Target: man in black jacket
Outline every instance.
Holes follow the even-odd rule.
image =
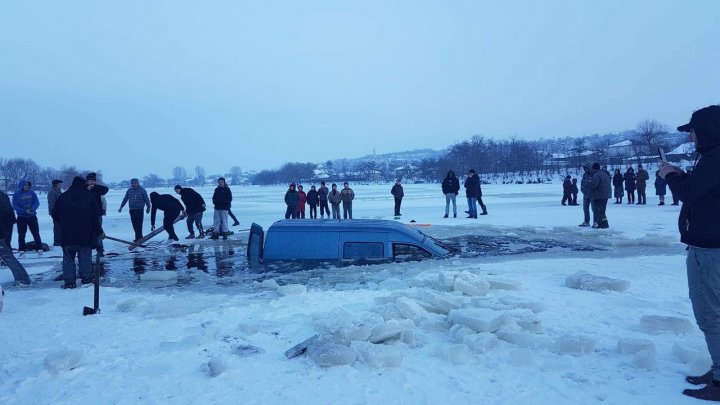
[[[659,172],[673,192],[683,203],[679,216],[678,224],[682,242],[688,245],[686,260],[689,294],[697,324],[704,333],[707,346],[713,363],[710,371],[701,376],[690,376],[685,379],[695,385],[707,384],[702,389],[687,389],[683,391],[684,395],[706,400],[720,401],[720,106],[714,105],[699,110],[693,113],[689,123],[677,128],[680,132],[689,132],[691,139],[695,142],[698,159],[690,176],[679,168],[661,161]]]
[[[231,191],[227,185],[224,178],[220,177],[218,180],[218,185],[215,190],[213,195],[214,213],[213,234],[211,239],[218,239],[221,234],[223,235],[223,239],[227,239],[228,225],[228,213],[231,207],[232,195]]]
[[[174,224],[176,219],[184,212],[184,208],[179,200],[168,194],[161,195],[155,191],[150,194],[151,206],[151,230],[155,230],[155,222],[157,210],[164,211],[163,226],[168,235],[169,240],[180,241],[174,230]]]
[[[102,217],[104,213],[102,209],[102,196],[108,193],[109,189],[105,186],[97,184],[97,174],[93,172],[86,174],[86,182],[87,190],[91,192],[95,198],[98,209],[99,222],[102,234]],[[103,256],[104,252],[104,247],[102,239],[98,239],[97,244],[96,250],[98,255]]]
[[[312,185],[310,190],[307,194],[307,203],[309,207],[309,214],[311,219],[317,219],[317,207],[319,203],[319,194],[314,185]]]
[[[195,239],[194,226],[196,226],[199,232],[198,239],[206,237],[202,223],[203,212],[206,210],[206,205],[204,200],[201,195],[191,188],[184,188],[177,184],[174,188],[175,192],[180,195],[182,201],[185,206],[187,218],[187,226],[189,233],[188,237],[186,239]]]
[[[596,162],[592,164],[591,182],[589,187],[591,191],[591,203],[594,219],[593,228],[598,228],[605,229],[609,227],[609,223],[606,214],[607,201],[611,196],[612,194],[610,177],[607,171],[601,169],[600,164]]]
[[[474,169],[469,169],[468,176],[464,182],[464,186],[466,190],[466,196],[468,204],[468,218],[472,218],[477,219],[477,209],[476,205],[479,194],[480,189],[479,184],[479,179]]]
[[[456,197],[459,192],[460,187],[459,183],[459,179],[455,175],[454,171],[450,170],[442,182],[442,191],[446,198],[446,202],[445,213],[444,218],[448,218],[449,212],[449,206],[452,201],[454,218],[456,218],[457,214]]]
[[[394,207],[394,216],[401,216],[400,210],[403,196],[404,198],[404,191],[400,179],[397,179],[395,184],[391,190],[391,194],[393,195],[395,204]]]
[[[92,266],[92,249],[96,247],[98,240],[102,238],[103,234],[100,224],[100,207],[97,202],[96,195],[89,191],[85,180],[78,176],[73,179],[71,187],[56,200],[53,212],[54,218],[59,224],[60,230],[60,243],[63,249],[63,275],[65,283],[62,288],[76,288],[77,269],[79,271],[82,284],[93,283]],[[75,259],[76,255],[78,259],[78,267],[76,270]]]

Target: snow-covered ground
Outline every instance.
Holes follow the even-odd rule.
[[[10,272],[0,266],[0,281],[6,290],[4,310],[0,315],[0,404],[69,403],[125,404],[146,403],[477,403],[548,404],[553,403],[676,404],[693,402],[681,394],[684,374],[705,372],[710,365],[702,335],[694,324],[686,286],[684,247],[677,242],[676,219],[680,207],[657,207],[657,198],[650,194],[647,206],[608,205],[609,231],[576,227],[582,220],[582,207],[561,207],[561,184],[486,185],[483,189],[489,215],[476,220],[464,219],[465,199],[458,199],[459,219],[443,219],[444,200],[439,185],[405,185],[403,221],[415,220],[428,234],[464,245],[489,241],[503,248],[490,254],[471,248],[460,256],[442,260],[362,266],[325,266],[293,272],[250,273],[244,263],[245,234],[239,232],[228,242],[203,242],[185,251],[160,249],[130,254],[123,245],[105,241],[109,253],[99,315],[82,317],[82,307],[92,303],[92,288],[64,291],[54,279],[60,272],[57,248],[39,258],[22,259],[34,279],[33,288],[13,288]],[[267,227],[284,213],[283,187],[234,187],[233,209],[245,230],[253,221]],[[357,185],[354,218],[392,218],[391,185]],[[107,235],[128,239],[133,236],[127,212],[116,213],[125,190],[110,192],[105,227]],[[178,277],[164,283],[140,281],[136,272],[168,269]],[[321,336],[304,355],[288,360],[285,350],[316,334]],[[43,240],[51,242],[50,221],[44,203],[40,213]],[[213,189],[209,188],[201,191],[209,203]],[[185,237],[184,223],[179,223],[178,234]],[[201,258],[208,272],[196,269]]]

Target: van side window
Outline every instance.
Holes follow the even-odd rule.
[[[345,242],[343,250],[343,258],[348,259],[380,258],[384,257],[384,244],[379,242]]]
[[[423,248],[419,246],[410,244],[402,243],[393,243],[393,257],[397,259],[409,260],[413,260],[425,258],[433,256],[432,254]]]

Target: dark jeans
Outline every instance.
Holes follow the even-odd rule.
[[[572,205],[578,205],[577,202],[577,193],[572,193],[571,196],[572,197],[570,203]]]
[[[311,219],[316,219],[317,217],[317,205],[310,205],[309,208],[309,214]]]
[[[36,246],[36,250],[42,250],[42,244],[39,232],[39,228],[38,221],[36,216],[28,217],[18,216],[17,220],[18,234],[19,251],[26,251],[26,247],[25,238],[28,228],[29,228],[34,240]]]
[[[135,240],[143,239],[143,232],[142,232],[144,217],[144,209],[131,209],[129,211],[132,225],[134,230],[135,236]]]
[[[646,204],[646,187],[639,187],[637,188],[638,204]]]
[[[6,223],[4,224],[5,230],[4,228],[4,233],[6,237],[2,243],[3,244],[9,248],[11,248],[11,242],[14,224],[12,223]]]
[[[202,233],[205,231],[202,225],[203,212],[197,212],[199,213],[187,214],[186,224],[190,235],[194,235],[194,226],[196,226],[199,232]]]
[[[87,246],[71,245],[63,247],[63,261],[62,265],[63,271],[63,276],[65,283],[74,283],[77,277],[77,271],[79,268],[80,277],[84,283],[91,281],[93,276],[92,269],[92,248]],[[75,259],[77,255],[78,266],[76,269]]]
[[[332,204],[332,218],[335,219],[340,219],[340,204]]]
[[[286,211],[285,215],[285,219],[291,219],[289,218],[296,219],[297,217],[297,206],[295,205],[288,205]]]
[[[608,223],[606,215],[606,211],[607,203],[608,199],[597,199],[592,201],[592,205],[594,217],[596,222],[600,228],[606,228]]]
[[[342,203],[343,207],[343,218],[346,219],[352,219],[352,201],[347,201],[349,202],[344,202]]]
[[[467,197],[468,207],[468,213],[470,218],[477,218],[477,208],[476,206],[477,202],[477,198],[471,197]]]
[[[176,218],[180,215],[180,211],[165,211],[163,219],[163,225],[165,230],[168,234],[168,238],[173,240],[178,241],[179,239],[174,229],[174,223]]]
[[[399,216],[401,215],[400,212],[402,200],[402,198],[395,198],[394,201],[395,202],[394,207],[394,214],[395,216]]]
[[[327,215],[329,219],[331,215],[331,213],[328,205],[328,201],[326,200],[320,200],[320,213],[322,218],[325,215]]]
[[[589,195],[583,194],[583,207],[584,219],[584,223],[590,223],[590,209],[591,199]],[[597,218],[595,218],[595,222],[597,222]]]
[[[4,240],[0,240],[0,259],[11,271],[13,275],[14,279],[16,283],[29,284],[30,280],[28,275],[26,271],[22,265],[15,257],[12,252],[11,248],[6,245]]]

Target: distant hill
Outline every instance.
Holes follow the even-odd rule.
[[[400,161],[407,162],[418,162],[427,159],[436,159],[447,153],[447,149],[440,150],[426,149],[417,149],[409,151],[396,152],[381,154],[369,154],[362,157],[343,159],[352,164],[354,163],[368,161],[374,161],[380,163],[391,163]]]

